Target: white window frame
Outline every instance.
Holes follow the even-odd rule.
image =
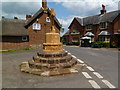
[[[119,27],[118,32],[120,32],[120,28]]]
[[[41,30],[41,24],[35,23],[33,25],[33,30]]]
[[[73,27],[73,29],[72,33],[75,33],[79,32],[78,29],[78,27]]]
[[[105,37],[105,42],[110,42],[110,37]]]
[[[86,28],[86,30],[92,30],[92,25],[87,25]]]
[[[46,17],[46,22],[50,22],[51,21],[50,18],[51,17]],[[49,18],[49,20],[47,19]]]
[[[28,40],[27,36],[22,36],[22,41],[27,41]]]
[[[100,24],[100,29],[107,29],[108,25],[108,23],[107,22],[103,22],[101,23]]]
[[[79,40],[79,38],[77,37],[73,37],[72,40],[72,42],[78,42]]]
[[[99,39],[99,41],[104,42],[110,42],[110,37],[106,36],[100,36]]]

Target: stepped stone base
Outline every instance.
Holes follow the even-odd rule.
[[[46,33],[46,43],[43,43],[43,51],[47,53],[57,53],[60,52],[58,53],[62,52],[62,44],[60,42],[60,37],[59,33]],[[53,28],[54,30],[54,27]]]
[[[60,43],[44,43],[43,46],[43,51],[47,53],[51,53],[62,52],[62,44]]]
[[[72,57],[70,56],[72,55],[67,55],[69,54],[63,51],[60,53],[44,53],[46,52],[39,53],[38,51],[37,56],[34,56],[33,59],[28,61],[29,62],[23,62],[20,66],[20,70],[23,72],[29,73],[37,75],[46,76],[50,76],[61,75],[66,74],[75,73],[79,72],[82,68],[83,66],[76,60]]]

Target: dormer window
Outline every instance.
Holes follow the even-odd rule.
[[[87,25],[86,28],[86,30],[92,30],[92,25]]]
[[[37,23],[34,23],[33,26],[33,30],[40,30],[41,29],[41,25]]]
[[[39,20],[40,19],[37,19],[37,24]]]
[[[100,24],[100,29],[106,29],[108,25],[108,23],[107,22],[103,22],[101,23]]]
[[[27,36],[22,36],[22,41],[27,41]]]
[[[46,22],[50,22],[50,18],[48,17],[46,17]]]

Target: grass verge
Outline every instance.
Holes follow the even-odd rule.
[[[22,49],[16,49],[10,50],[0,51],[0,53],[12,52],[19,51],[24,51],[31,50],[31,48],[26,48]]]

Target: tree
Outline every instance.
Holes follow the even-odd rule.
[[[62,34],[64,32],[64,28],[62,27],[60,31]]]

